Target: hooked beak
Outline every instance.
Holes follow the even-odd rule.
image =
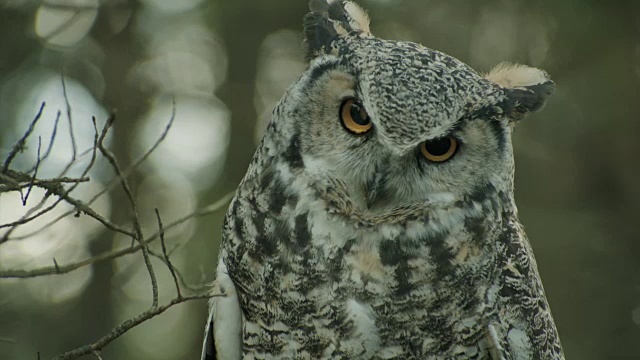
[[[386,171],[381,171],[380,165],[376,165],[374,175],[368,179],[364,185],[364,196],[366,201],[366,205],[368,209],[372,208],[383,199],[387,196],[387,175]]]

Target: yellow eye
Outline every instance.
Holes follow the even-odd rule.
[[[458,144],[457,140],[453,137],[442,137],[444,138],[435,139],[424,142],[420,144],[420,149],[423,156],[428,160],[432,162],[440,163],[449,160],[456,152],[458,148]]]
[[[346,130],[355,135],[361,135],[370,131],[374,127],[369,116],[362,104],[351,98],[344,101],[340,108],[340,118],[342,123]]]

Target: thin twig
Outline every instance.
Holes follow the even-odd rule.
[[[60,273],[60,269],[56,259],[55,258],[54,256],[53,260],[54,266],[56,270],[56,273],[60,274],[58,273]]]
[[[49,193],[54,195],[68,203],[74,206],[74,210],[71,213],[81,212],[93,218],[101,223],[109,229],[123,234],[130,237],[136,237],[135,233],[124,227],[115,224],[96,212],[87,204],[82,201],[69,196],[67,191],[59,184],[41,184],[39,187],[46,189]],[[27,223],[28,221],[22,219],[12,223],[1,225],[0,228],[15,225],[10,229],[14,229],[18,225]],[[0,238],[0,244],[7,240],[1,239]]]
[[[137,161],[127,168],[124,172],[125,177],[127,177],[144,162],[159,145],[163,142],[172,126],[174,122],[176,113],[176,106],[175,99],[173,99],[173,108],[171,117],[165,128],[160,136],[152,146]],[[72,210],[62,214],[39,228],[27,234],[14,238],[15,239],[19,239],[29,237],[35,235],[44,230],[50,227],[61,219],[77,212],[78,211]],[[118,185],[118,177],[114,176],[103,189],[94,195],[86,204],[90,206],[103,195]],[[52,210],[58,204],[60,200],[58,201],[46,209],[42,211],[35,216],[32,216],[31,219],[38,217],[42,214]],[[95,159],[95,152],[97,149],[98,136],[94,140],[93,156],[90,166],[92,166]],[[3,242],[8,240],[8,234],[5,234],[4,238],[0,240],[0,245]],[[103,135],[100,136],[106,135],[107,125],[103,129]],[[94,119],[94,128],[95,126],[95,116]],[[0,228],[4,227],[0,224]],[[84,172],[82,176],[86,175]]]
[[[10,227],[0,240],[0,245],[9,240],[10,236],[18,227],[18,226],[29,222],[37,218],[54,209],[63,199],[59,198],[51,205],[41,211],[38,211],[46,202],[51,193],[47,192],[39,204],[29,210],[17,221],[7,224],[0,224],[0,228],[5,227]],[[97,144],[99,136],[95,117],[92,117],[94,128],[94,138],[93,147],[91,150],[92,156],[89,163],[82,173],[81,177],[85,177],[95,163],[97,148]],[[31,236],[35,234],[39,231],[50,226],[61,219],[61,217],[53,222],[51,222],[30,234],[22,236]],[[66,193],[69,194],[79,185],[74,183]],[[108,129],[105,125],[103,129],[101,136],[106,136]],[[77,213],[77,209],[69,212],[65,216],[69,214]],[[60,176],[66,172],[70,166],[69,164]],[[35,211],[38,214],[31,216]]]
[[[198,293],[206,290],[210,288],[207,284],[197,285],[193,285],[187,282],[186,280],[179,270],[174,267],[174,271],[177,278],[181,286],[181,288],[185,288],[190,291],[194,293]],[[164,255],[157,253],[150,248],[150,255],[158,259],[168,266]],[[203,277],[202,282],[203,282],[207,279]]]
[[[148,246],[143,235],[141,225],[139,220],[137,203],[126,178],[123,174],[116,158],[103,144],[104,137],[101,136],[98,142],[98,147],[103,156],[108,160],[120,181],[121,185],[130,204],[132,212],[135,235],[131,237],[140,243],[142,250],[143,257],[150,279],[152,287],[152,307],[158,307],[158,289],[156,276],[150,259]],[[116,118],[112,115],[107,122],[106,127],[111,127]]]
[[[65,100],[66,109],[69,127],[69,131],[71,140],[72,150],[72,162],[76,160],[77,152],[77,143],[75,138],[75,134],[73,128],[72,114],[72,110],[68,96],[65,78],[64,73],[61,73],[61,80],[63,92],[63,96]],[[68,20],[69,23],[73,23],[74,19],[72,18]],[[78,14],[76,13],[74,17]]]
[[[133,254],[141,249],[140,245],[133,246],[122,249],[105,252],[87,259],[77,262],[57,267],[50,266],[28,270],[0,270],[0,278],[31,278],[48,275],[59,274],[65,274],[86,266],[99,262],[112,260],[126,255]],[[194,218],[208,215],[219,210],[231,200],[233,193],[229,193],[209,206],[205,207],[174,221],[169,224],[164,226],[165,231],[166,231],[183,223]],[[159,233],[156,233],[145,240],[147,244],[151,243],[159,238]]]
[[[42,157],[41,161],[44,162],[49,156],[56,138],[61,112],[62,111],[58,110],[57,113],[54,124],[54,128],[53,128],[51,137],[50,138],[49,144],[45,153]],[[30,173],[35,170],[35,164],[34,167],[25,172]]]
[[[172,113],[168,123],[163,131],[159,137],[149,149],[135,162],[124,171],[125,177],[127,177],[134,171],[139,168],[142,163],[148,159],[148,158],[165,139],[173,125],[174,121],[176,117],[176,104],[175,99],[172,99]],[[97,193],[94,197],[90,199],[89,204],[91,204],[105,193],[113,189],[117,185],[119,178],[116,175],[104,188],[104,189]]]
[[[45,195],[37,205],[29,209],[25,215],[20,219],[11,223],[0,224],[0,228],[12,227],[30,222],[35,219],[54,209],[63,199],[56,199],[55,203],[41,211],[39,211],[45,203],[48,198],[51,194],[47,192]],[[71,183],[75,184],[66,191],[70,194],[74,190],[78,184],[77,183],[90,181],[90,178],[84,176],[89,172],[85,170],[81,178],[76,179],[63,176],[59,176],[50,180],[44,179],[36,179],[36,185],[39,184],[49,183],[53,184],[58,182],[63,183]],[[42,229],[38,229],[30,233],[23,234],[22,236],[12,238],[12,240],[18,240],[33,236]],[[0,188],[0,193],[17,190],[5,184],[5,188]],[[6,177],[1,180],[14,184],[11,186],[19,186],[15,181],[11,182],[10,178]],[[92,152],[92,148],[82,152],[79,158],[83,157]],[[52,222],[55,223],[65,216],[63,216]],[[77,211],[73,210],[68,213],[73,213]],[[26,173],[28,173],[34,170],[33,168]],[[36,215],[30,215],[38,211]],[[90,163],[89,168],[94,164]],[[0,174],[0,178],[2,178],[2,174]],[[13,170],[9,170],[10,173]]]
[[[134,237],[137,235],[130,230],[124,227],[115,224],[106,218],[96,212],[87,204],[80,200],[70,197],[67,192],[63,187],[59,186],[43,185],[42,187],[66,202],[74,206],[74,212],[82,212],[98,221],[111,230],[121,233],[130,237]]]
[[[144,236],[139,218],[138,206],[127,177],[138,168],[139,164],[146,160],[165,138],[175,118],[176,108],[174,99],[172,115],[168,125],[158,141],[135,163],[124,171],[120,166],[115,156],[104,144],[107,133],[113,125],[115,117],[111,116],[99,135],[94,117],[93,120],[95,134],[91,160],[80,178],[74,179],[64,176],[76,161],[78,157],[76,140],[73,128],[72,111],[67,92],[65,79],[63,74],[62,85],[67,108],[67,114],[73,151],[71,160],[57,179],[37,179],[39,167],[49,155],[56,137],[60,111],[58,113],[49,145],[43,157],[42,154],[42,138],[38,137],[37,161],[33,170],[26,173],[9,170],[12,160],[23,150],[27,139],[31,134],[43,112],[44,103],[27,131],[14,147],[5,162],[0,177],[0,192],[27,189],[27,193],[23,198],[23,206],[27,203],[33,187],[39,187],[46,190],[45,195],[38,205],[28,210],[22,218],[13,224],[0,240],[0,245],[9,239],[9,234],[18,227],[29,222],[52,209],[62,201],[72,205],[74,209],[65,215],[82,212],[100,222],[108,229],[128,236],[137,241],[137,245],[124,249],[106,252],[77,263],[60,266],[55,258],[52,258],[53,266],[34,270],[0,271],[0,278],[27,278],[55,274],[63,274],[93,263],[116,258],[141,251],[151,280],[153,301],[151,308],[113,328],[110,332],[93,343],[57,356],[56,359],[74,359],[87,355],[93,355],[96,359],[102,360],[100,352],[110,343],[138,325],[164,312],[171,307],[191,300],[208,299],[221,294],[211,294],[204,288],[195,294],[182,295],[181,284],[185,284],[184,278],[171,262],[165,240],[165,231],[193,218],[209,214],[223,207],[231,199],[232,193],[217,202],[164,226],[158,209],[155,209],[158,225],[158,232],[148,238]],[[116,184],[120,184],[130,204],[132,213],[133,230],[115,224],[93,210],[90,205],[105,192],[113,188]],[[108,160],[115,173],[115,177],[105,189],[86,203],[71,196],[71,192],[82,182],[89,181],[86,175],[95,163],[97,150]],[[150,256],[157,256],[166,264],[172,275],[178,296],[165,305],[159,305],[158,284]],[[149,247],[149,243],[160,237],[162,255],[156,254]],[[56,196],[56,202],[51,206],[41,211],[49,196]],[[7,227],[7,224],[0,224],[0,228]],[[70,184],[67,190],[65,184]],[[41,214],[33,217],[34,213]]]
[[[38,136],[38,140],[37,157],[36,162],[35,169],[31,178],[29,182],[29,184],[27,192],[22,202],[24,207],[26,204],[33,188],[41,162],[41,138],[42,137]]]
[[[28,129],[20,139],[16,143],[5,161],[3,166],[2,173],[6,173],[9,167],[17,154],[23,150],[25,145],[26,139],[30,136],[34,129],[38,121],[41,117],[45,106],[45,102],[42,102],[39,110],[34,119],[31,123]]]
[[[5,174],[0,173],[0,185],[11,187],[17,186],[24,187],[32,185],[35,186],[43,186],[70,183],[77,183],[90,181],[89,177],[76,178],[66,177],[59,177],[47,179],[31,179],[34,177],[26,173],[12,170],[7,170],[9,171]],[[0,192],[6,192],[3,188]]]
[[[110,343],[138,325],[164,312],[170,308],[178,304],[193,300],[198,300],[209,299],[215,296],[223,296],[218,294],[208,294],[200,294],[185,296],[181,298],[176,298],[166,304],[161,306],[153,307],[137,316],[127,320],[114,328],[107,334],[95,342],[57,356],[53,360],[70,360],[79,358],[85,355],[93,354],[94,351],[99,351],[103,349]]]
[[[15,182],[15,180],[10,178],[5,175],[0,174],[0,193],[3,193],[13,191],[18,191],[24,188],[31,186],[40,187],[57,185],[57,184],[80,183],[88,182],[91,180],[89,177],[79,178],[73,178],[65,177],[61,178],[43,179],[34,179],[32,183],[30,182]],[[15,224],[1,224],[0,228],[7,227],[14,225]],[[1,182],[8,182],[5,184]]]
[[[116,225],[96,212],[87,204],[79,200],[69,196],[69,191],[65,190],[61,183],[47,183],[45,182],[38,185],[49,193],[54,195],[68,203],[74,206],[74,212],[82,212],[94,218],[111,230],[116,231],[128,236],[132,237],[136,236],[133,232],[123,227]],[[0,225],[0,228],[7,227],[7,223],[3,225]],[[18,223],[22,224],[26,222],[18,221]],[[14,174],[17,172],[12,172],[10,173]]]
[[[161,242],[161,246],[165,262],[173,278],[177,293],[177,297],[180,298],[182,297],[180,286],[176,274],[175,269],[168,256],[166,247],[164,234],[165,234],[162,222],[159,211],[156,207],[155,211],[157,219],[159,231],[159,235]]]

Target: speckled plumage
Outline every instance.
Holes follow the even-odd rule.
[[[559,339],[543,290],[533,254],[517,216],[513,193],[512,128],[525,114],[540,109],[555,87],[544,72],[528,67],[503,65],[483,78],[465,64],[445,54],[412,43],[382,40],[370,35],[367,16],[351,2],[312,0],[305,21],[305,37],[308,47],[309,69],[284,95],[228,211],[225,222],[216,283],[213,292],[226,294],[213,299],[206,358],[232,359],[564,359]],[[340,103],[350,97],[360,99],[374,124],[374,131],[358,137],[344,130],[339,121]],[[422,141],[453,135],[461,143],[458,152],[447,162],[435,164],[424,160],[417,149]]]

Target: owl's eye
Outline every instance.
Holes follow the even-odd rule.
[[[340,108],[340,118],[343,125],[350,133],[357,135],[361,135],[370,131],[373,127],[371,120],[363,105],[352,98],[344,101]]]
[[[449,160],[456,152],[458,148],[458,141],[453,137],[445,137],[426,141],[420,144],[420,149],[423,156],[428,160],[432,162],[440,163]]]

